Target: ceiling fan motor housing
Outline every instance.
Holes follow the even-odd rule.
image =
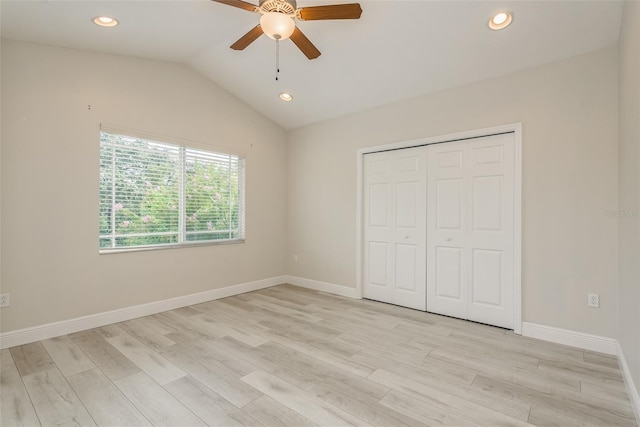
[[[263,14],[270,12],[278,12],[283,13],[289,15],[295,15],[297,5],[295,0],[260,0],[259,4],[259,8]]]
[[[342,19],[359,19],[363,10],[359,3],[321,5],[305,7],[298,10],[296,0],[259,0],[259,5],[242,0],[213,0],[213,1],[260,14],[260,23],[230,46],[235,50],[242,50],[264,34],[275,40],[283,40],[290,38],[308,59],[316,59],[322,54],[305,35],[296,27],[295,20],[311,21]]]

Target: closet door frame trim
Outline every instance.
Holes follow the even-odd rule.
[[[393,143],[362,148],[357,151],[356,230],[356,293],[361,299],[363,294],[363,240],[364,232],[363,225],[364,175],[364,155],[369,153],[410,148],[432,144],[458,141],[483,137],[506,133],[514,133],[515,166],[514,187],[514,323],[514,333],[522,335],[522,123],[514,123],[499,126],[444,135],[439,136]]]

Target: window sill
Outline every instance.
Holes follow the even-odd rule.
[[[239,244],[245,243],[246,239],[234,239],[230,240],[208,241],[202,241],[190,243],[171,244],[146,246],[123,248],[103,248],[99,249],[99,255],[106,255],[123,253],[134,252],[149,251],[186,248],[194,247]]]

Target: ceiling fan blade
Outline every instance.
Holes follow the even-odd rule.
[[[255,12],[257,8],[258,7],[250,3],[245,2],[241,0],[211,0],[213,1],[227,5],[243,9],[248,11]]]
[[[360,4],[356,3],[349,4],[343,4],[320,6],[305,7],[300,9],[299,17],[303,20],[321,20],[344,19],[359,19],[361,15],[362,11]]]
[[[322,54],[301,31],[296,27],[294,31],[290,37],[296,46],[304,53],[307,58],[311,60],[318,57]]]
[[[263,34],[263,29],[258,25],[252,29],[234,43],[230,47],[235,50],[243,50],[254,41]]]

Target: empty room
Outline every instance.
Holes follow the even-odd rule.
[[[0,426],[165,426],[638,426],[640,422],[640,1],[266,0],[124,0],[116,1],[0,0]]]

